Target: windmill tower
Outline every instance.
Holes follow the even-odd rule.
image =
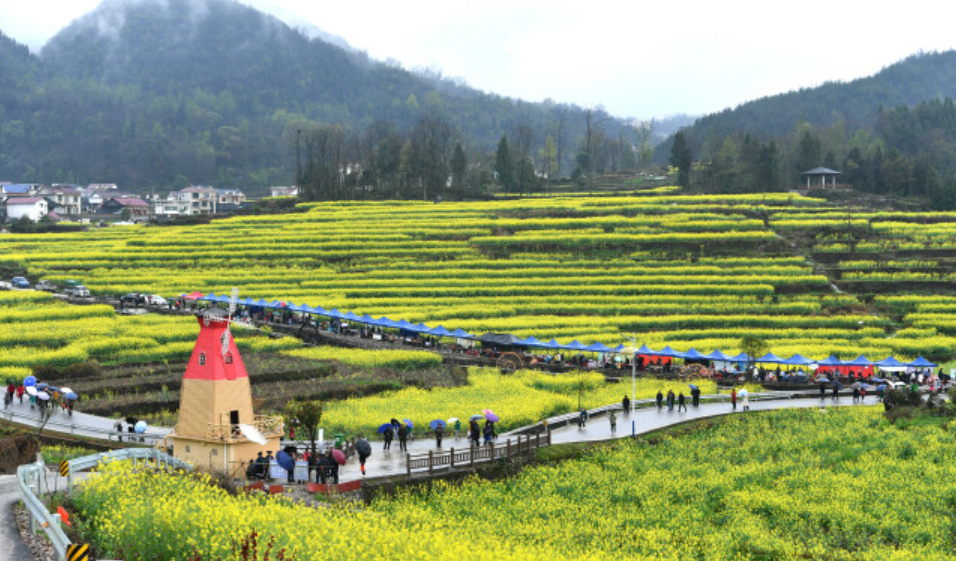
[[[231,474],[243,468],[242,463],[254,459],[259,451],[278,451],[283,428],[281,417],[255,416],[253,409],[249,377],[230,330],[239,290],[233,288],[228,315],[219,308],[211,308],[197,316],[200,332],[183,378],[178,423],[169,437],[172,441],[175,456],[196,466],[203,465],[224,470]]]

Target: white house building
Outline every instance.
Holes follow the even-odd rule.
[[[212,214],[216,213],[218,198],[217,190],[211,187],[196,186],[192,186],[181,190],[170,192],[167,198],[167,202],[175,202],[189,209],[184,214],[194,215],[203,214]]]
[[[274,186],[270,188],[272,197],[288,196],[297,197],[300,189],[296,186]]]
[[[8,220],[16,220],[25,217],[36,223],[49,212],[47,200],[41,197],[11,197],[6,200],[6,214]]]
[[[77,188],[65,186],[44,186],[37,191],[37,195],[48,199],[61,209],[61,214],[70,215],[79,215],[81,212],[81,194]]]

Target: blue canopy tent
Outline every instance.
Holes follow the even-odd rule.
[[[322,314],[329,317],[338,319],[342,319],[346,316],[335,308],[331,310],[326,311]]]
[[[668,345],[660,351],[653,352],[647,353],[653,356],[665,357],[678,358],[683,358],[684,354],[674,350]]]
[[[901,369],[906,367],[906,364],[896,359],[892,355],[882,360],[876,362],[875,365],[883,369],[896,368]]]
[[[307,311],[309,313],[319,315],[325,315],[327,311],[323,307],[319,306],[310,306],[306,305]]]
[[[716,349],[708,354],[703,356],[712,361],[731,362],[735,359],[725,354],[721,351]]]
[[[920,356],[915,360],[906,364],[907,367],[922,368],[934,368],[938,366],[938,365],[927,360],[921,356]]]
[[[445,328],[441,325],[433,328],[426,332],[427,334],[435,336],[444,337],[454,336],[452,332],[450,332]]]
[[[375,319],[373,318],[368,314],[364,314],[358,321],[365,324],[370,325],[378,325]]]
[[[636,354],[641,355],[656,355],[657,352],[653,350],[646,346],[646,344],[642,344],[642,345],[638,350],[637,348]]]
[[[432,329],[428,326],[421,322],[417,324],[416,323],[415,327],[419,332],[426,333]]]
[[[254,305],[259,307],[263,307],[263,308],[268,306],[268,302],[267,302],[263,299],[261,298],[255,302]]]
[[[396,328],[396,322],[390,319],[383,315],[382,317],[375,320],[377,325],[384,327],[391,328]]]
[[[520,341],[519,344],[530,347],[536,347],[540,348],[545,346],[546,344],[532,336],[525,339]]]
[[[553,349],[558,349],[562,348],[562,345],[556,341],[557,340],[553,338],[552,340],[546,343],[542,343],[542,347],[544,348]]]
[[[781,364],[789,365],[794,366],[805,366],[810,365],[816,363],[811,359],[807,358],[799,354],[796,354],[791,357],[787,359],[782,361]]]
[[[282,302],[278,300],[273,300],[273,301],[267,304],[266,303],[266,307],[274,309],[278,309],[286,307],[283,302]]]
[[[561,346],[561,348],[568,350],[583,351],[587,350],[587,346],[584,345],[576,340],[571,341],[573,342]]]
[[[350,312],[345,313],[343,317],[343,319],[345,319],[351,321],[359,322],[361,321],[361,317],[356,314],[352,311],[348,311]]]
[[[395,327],[408,331],[415,332],[420,332],[421,330],[413,324],[404,319],[402,319],[395,323]]]
[[[707,356],[702,354],[695,350],[696,349],[690,348],[687,352],[683,353],[683,358],[686,360],[711,360]]]
[[[834,355],[830,355],[827,359],[817,362],[818,366],[823,367],[828,367],[843,366],[846,364]]]
[[[619,345],[613,348],[612,351],[616,353],[622,353],[624,350],[630,348],[623,344],[619,344]]]
[[[239,303],[243,305],[250,306],[255,305],[255,301],[250,297],[246,297],[246,298],[240,301]]]
[[[754,362],[759,363],[774,363],[779,364],[783,362],[783,359],[777,356],[771,352],[768,353],[761,357],[755,360]]]
[[[613,350],[602,343],[598,342],[592,344],[585,347],[585,350],[592,352],[609,353],[614,352]]]
[[[467,339],[471,339],[475,338],[474,335],[467,332],[460,328],[456,328],[453,332],[451,332],[450,336],[458,338]]]
[[[845,361],[844,364],[846,366],[859,366],[863,367],[872,366],[874,363],[863,355],[861,355],[855,359],[851,361]]]
[[[753,359],[751,356],[744,352],[742,352],[732,358],[731,356],[731,360],[737,362],[749,362]]]

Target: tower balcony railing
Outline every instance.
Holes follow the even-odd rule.
[[[210,423],[207,425],[206,440],[210,440],[222,442],[238,442],[248,440],[241,431],[238,424],[214,424]],[[272,437],[284,435],[284,423],[281,416],[272,416],[256,415],[254,422],[250,424],[265,437]]]

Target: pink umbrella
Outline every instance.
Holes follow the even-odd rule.
[[[335,449],[333,452],[333,457],[336,462],[340,465],[345,465],[346,461],[345,454],[341,450]]]

